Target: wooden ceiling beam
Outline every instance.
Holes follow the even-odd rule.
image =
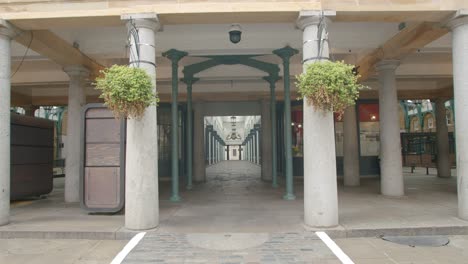
[[[358,61],[356,65],[359,67],[359,72],[361,76],[361,81],[367,80],[374,72],[375,65],[382,60],[399,60],[443,36],[449,32],[449,30],[440,26],[439,23],[427,22],[420,23],[414,24],[405,28],[381,46],[369,53]]]
[[[25,105],[29,105],[32,104],[32,96],[23,94],[21,93],[11,91],[11,107],[21,106]]]
[[[100,70],[104,69],[104,66],[100,64],[80,51],[80,50],[76,48],[50,31],[46,30],[34,30],[30,31],[24,31],[15,38],[16,41],[26,47],[28,47],[32,50],[48,58],[63,67],[75,65],[81,65],[87,68],[90,72],[90,78],[94,79],[95,77],[99,75]]]

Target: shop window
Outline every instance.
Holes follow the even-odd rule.
[[[291,116],[292,124],[291,122],[292,135],[293,153],[293,157],[302,157],[303,155],[303,112],[302,105],[299,105],[292,107]]]
[[[434,118],[430,117],[427,119],[428,127],[429,129],[433,129],[434,128],[433,119]]]
[[[343,117],[343,115],[341,116],[335,113],[334,115],[335,133],[335,147],[336,155],[337,157],[341,157],[344,156],[343,152],[344,136]]]
[[[361,156],[379,156],[380,149],[379,126],[379,107],[378,103],[361,103],[358,107],[360,130],[360,144]]]

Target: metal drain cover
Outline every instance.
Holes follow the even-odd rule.
[[[439,236],[383,236],[382,238],[383,240],[403,245],[405,245],[413,247],[419,246],[424,247],[439,247],[447,245],[451,241],[447,238],[449,237]]]

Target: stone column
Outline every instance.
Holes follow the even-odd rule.
[[[261,116],[261,158],[262,176],[262,180],[267,181],[272,181],[272,146],[271,142],[272,126],[271,111],[270,102],[267,100],[261,100],[261,107],[262,111]]]
[[[222,161],[225,161],[226,159],[226,150],[225,146],[226,146],[224,142],[222,142],[221,147],[221,155]]]
[[[0,19],[0,188],[3,192],[0,192],[0,225],[5,225],[9,223],[10,207],[10,136],[11,130],[10,121],[11,87],[11,81],[10,77],[11,73],[11,40],[14,36],[14,32],[7,28],[3,28]]]
[[[333,113],[329,112],[325,113],[318,111],[305,99],[303,104],[304,152],[304,221],[306,225],[316,227],[328,227],[338,225],[338,208],[336,162],[334,123]],[[333,16],[335,12],[329,11],[301,11],[297,22],[298,26],[303,30],[303,62],[304,72],[308,64],[319,61],[329,59],[329,50],[327,26],[331,21],[325,16]],[[285,124],[290,126],[290,122]]]
[[[248,141],[246,137],[246,141],[245,139],[243,147],[244,151],[244,160],[248,160]]]
[[[85,87],[86,85],[85,80],[89,75],[89,71],[85,68],[81,66],[71,66],[64,68],[64,70],[70,78],[68,91],[68,118],[67,127],[66,150],[65,173],[65,202],[80,202],[80,194],[79,190],[80,186],[80,169],[83,161],[82,144],[84,144],[83,140],[81,111],[83,106],[86,102]]]
[[[204,145],[205,140],[204,133],[204,121],[203,106],[202,102],[196,102],[194,105],[194,139],[193,143],[194,151],[193,158],[194,156],[193,163],[193,178],[195,182],[202,182],[206,181],[205,166],[205,157],[206,157]]]
[[[438,177],[444,178],[451,177],[451,165],[449,149],[449,141],[447,124],[446,115],[445,100],[441,98],[436,100],[436,126],[437,148],[437,167]]]
[[[468,11],[462,10],[457,13],[456,18],[450,24],[452,31],[453,67],[454,83],[454,90],[455,118],[456,122],[455,129],[456,139],[457,171],[458,193],[458,214],[461,219],[468,220],[468,132],[468,117],[466,113],[468,113],[468,37]]]
[[[358,133],[357,125],[356,110],[356,106],[351,106],[345,110],[343,124],[344,137],[343,141],[344,153],[344,186],[360,186],[359,156]]]
[[[156,106],[150,106],[145,111],[144,115],[140,120],[132,119],[127,120],[126,174],[125,190],[126,194],[125,198],[125,227],[129,229],[140,230],[155,228],[159,223],[159,204],[158,181],[158,167],[157,114],[157,110]],[[123,15],[122,19],[127,20],[127,27],[129,31],[130,45],[130,58],[129,65],[143,69],[148,73],[152,80],[154,92],[156,93],[156,74],[155,33],[160,27],[159,21],[156,14],[145,14]],[[131,34],[137,32],[139,34]]]
[[[247,149],[247,145],[245,141],[244,142],[242,146],[242,151],[243,149],[242,156],[242,160],[246,161],[247,159],[248,154],[246,153],[248,152]]]
[[[400,134],[399,117],[397,93],[395,71],[399,65],[399,61],[391,60],[386,60],[378,63],[376,69],[378,73],[379,83],[379,90],[380,140],[381,194],[388,196],[404,196],[404,182],[402,170],[402,159]]]

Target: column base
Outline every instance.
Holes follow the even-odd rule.
[[[276,183],[273,183],[272,186],[273,188],[277,188],[280,186]]]
[[[188,190],[192,190],[193,189],[193,185],[191,184],[189,185],[187,185],[186,188]]]
[[[297,197],[293,194],[285,194],[283,197],[284,200],[295,200],[296,198]]]
[[[10,222],[8,218],[5,220],[0,220],[0,226],[4,226],[9,224]]]
[[[180,202],[181,201],[181,197],[178,195],[174,195],[170,197],[170,201],[173,202]]]
[[[438,178],[445,178],[445,179],[453,177],[450,175],[437,175]]]

